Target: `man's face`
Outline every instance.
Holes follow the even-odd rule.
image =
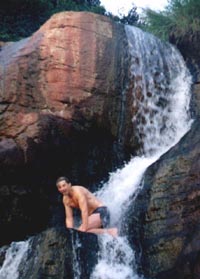
[[[64,195],[64,194],[68,194],[68,193],[70,189],[71,184],[66,182],[65,180],[61,180],[57,185],[58,191]]]

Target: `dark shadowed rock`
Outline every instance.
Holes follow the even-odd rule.
[[[18,165],[23,164],[24,160],[23,156],[23,152],[19,148],[13,139],[5,139],[5,138],[0,141],[0,165],[9,166]]]
[[[8,248],[8,246],[4,246],[0,248],[0,269],[1,267],[2,266],[5,259],[6,252]]]
[[[181,39],[177,40],[175,36],[172,36],[170,40],[171,40],[172,43],[176,44],[178,48],[183,56],[191,73],[193,77],[193,92],[191,105],[191,109],[192,111],[194,116],[196,115],[200,116],[200,57],[199,52],[200,36],[200,32],[198,31],[194,33],[192,32],[188,34],[181,38]]]
[[[25,262],[22,261],[19,270],[19,275],[21,279],[45,279],[49,278],[60,279],[66,279],[77,278],[78,275],[84,279],[89,278],[93,268],[97,262],[98,244],[96,235],[83,233],[73,230],[59,229],[51,228],[33,237],[30,241],[30,246],[27,257]]]

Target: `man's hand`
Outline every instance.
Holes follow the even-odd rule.
[[[84,232],[88,231],[87,230],[87,227],[82,224],[80,224],[82,225],[78,227],[78,230]]]

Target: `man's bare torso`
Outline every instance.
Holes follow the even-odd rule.
[[[99,207],[103,206],[103,203],[98,200],[94,195],[85,188],[81,186],[72,186],[71,189],[71,191],[69,195],[64,195],[63,198],[63,202],[68,206],[74,208],[79,208],[81,207],[80,202],[81,202],[81,198],[85,199],[87,203],[88,213],[88,215],[91,215],[94,210]]]

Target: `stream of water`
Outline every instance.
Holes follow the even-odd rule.
[[[142,144],[142,150],[139,151],[139,155],[131,159],[129,163],[122,168],[111,174],[109,179],[100,191],[95,194],[107,204],[111,212],[112,225],[118,228],[121,235],[125,232],[124,225],[122,221],[125,213],[130,205],[130,197],[143,186],[141,182],[146,169],[171,147],[176,144],[189,129],[192,122],[189,115],[191,77],[179,52],[171,45],[165,44],[153,36],[133,27],[127,26],[126,30],[131,58],[131,78],[134,82],[133,92],[134,98],[133,106],[137,107],[137,112],[133,119],[133,123],[137,128],[136,132],[138,139]],[[120,237],[113,240],[110,236],[99,236],[101,250],[98,263],[93,272],[91,279],[137,279],[142,278],[137,275],[134,256],[134,248],[129,246],[126,236]],[[137,92],[141,93],[137,97]]]
[[[26,241],[14,242],[13,242],[7,250],[5,255],[5,259],[3,264],[1,268],[0,269],[0,279],[18,279],[19,277],[19,273],[18,271],[19,265],[23,262],[21,261],[25,262],[26,260],[27,255],[29,246],[29,240]]]

